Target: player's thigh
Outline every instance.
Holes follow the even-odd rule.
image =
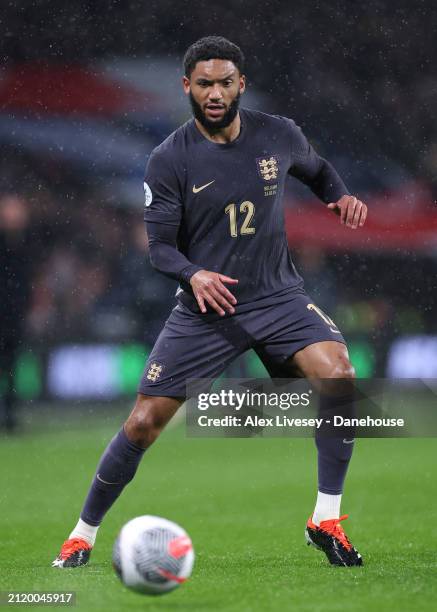
[[[288,361],[295,372],[296,370],[299,376],[324,379],[337,378],[347,379],[354,377],[354,369],[350,362],[346,345],[336,341],[324,341],[311,344],[295,353]]]
[[[287,302],[275,306],[270,314],[270,327],[268,335],[259,342],[255,349],[272,377],[330,377],[346,371],[348,362],[347,351],[344,338],[333,320],[316,305],[312,301],[303,291],[291,296]]]
[[[186,397],[186,385],[188,379],[216,379],[231,361],[247,349],[248,341],[240,331],[232,317],[221,318],[217,315],[204,315],[193,313],[185,306],[178,305],[172,312],[156,342],[148,359],[138,390],[141,395],[180,398]]]

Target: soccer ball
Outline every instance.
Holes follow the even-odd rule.
[[[133,519],[124,525],[115,542],[113,550],[113,566],[121,581],[128,587],[139,592],[154,595],[166,593],[175,589],[188,579],[191,573],[195,556],[191,541],[185,530],[175,523],[160,517],[145,515]]]

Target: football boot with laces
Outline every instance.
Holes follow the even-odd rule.
[[[52,567],[65,568],[69,568],[78,567],[86,564],[90,557],[92,546],[82,538],[72,538],[65,541],[62,546],[60,553],[52,563]]]
[[[340,522],[348,518],[348,515],[344,515],[338,518],[321,521],[319,526],[313,523],[312,516],[308,519],[305,531],[305,535],[308,545],[311,545],[324,552],[332,565],[341,566],[361,566],[363,563],[361,556],[351,543],[344,532]]]

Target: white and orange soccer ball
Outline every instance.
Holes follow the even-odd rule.
[[[183,528],[175,523],[161,517],[146,515],[132,519],[124,525],[115,542],[113,550],[113,566],[121,581],[128,587],[139,592],[152,595],[162,594],[172,591],[188,579],[191,574],[195,556],[191,540]]]

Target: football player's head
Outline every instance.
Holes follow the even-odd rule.
[[[245,89],[244,62],[244,55],[239,47],[223,37],[215,36],[209,36],[199,40],[191,45],[185,54],[183,63],[184,69],[183,85],[185,92],[189,97],[194,116],[207,130],[214,131],[228,126],[237,115],[240,97]]]

